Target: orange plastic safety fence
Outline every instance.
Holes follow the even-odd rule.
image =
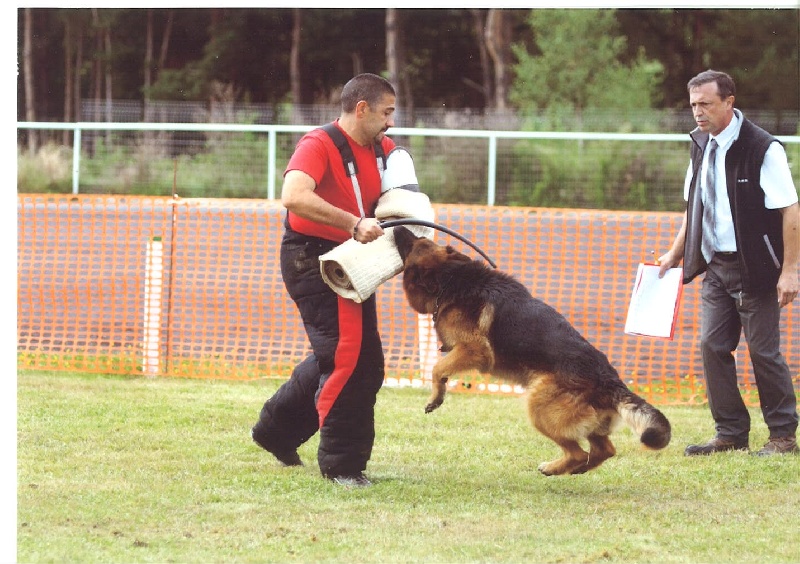
[[[281,281],[279,262],[283,208],[273,201],[70,195],[19,195],[18,202],[18,365],[23,368],[139,375],[242,379],[289,376],[293,366],[310,352],[302,325]],[[625,335],[623,330],[636,267],[667,250],[680,224],[680,214],[448,205],[435,205],[436,221],[460,233],[481,247],[501,268],[517,277],[538,297],[555,307],[591,342],[605,352],[630,387],[656,404],[691,404],[705,401],[698,343],[700,281],[685,287],[673,341]],[[386,360],[387,384],[421,385],[439,354],[429,316],[418,316],[407,306],[398,275],[378,289],[378,306]],[[796,389],[800,389],[800,339],[798,306],[793,305],[782,312],[782,347],[794,377]],[[452,384],[457,391],[515,393],[519,391],[475,372]],[[758,402],[744,338],[736,352],[743,394],[749,405]],[[474,251],[459,241],[437,231],[436,238],[478,258]]]

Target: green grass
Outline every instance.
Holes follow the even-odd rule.
[[[800,506],[800,456],[761,459],[740,452],[705,458],[686,458],[681,454],[687,443],[709,438],[714,431],[706,407],[664,407],[673,424],[673,442],[662,452],[643,451],[627,428],[615,434],[618,455],[587,475],[547,478],[536,471],[538,463],[558,456],[557,447],[529,428],[521,398],[451,393],[437,413],[423,414],[427,390],[385,389],[378,395],[377,438],[368,470],[375,486],[362,490],[346,490],[321,479],[316,464],[316,437],[299,450],[306,467],[282,468],[250,441],[249,431],[263,403],[281,382],[272,380],[246,382],[134,378],[23,371],[18,374],[18,486],[17,544],[19,562],[776,562],[797,562],[800,554],[797,520]],[[768,436],[759,412],[754,410],[751,446],[758,447]]]

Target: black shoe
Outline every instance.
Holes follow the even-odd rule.
[[[361,472],[350,475],[338,475],[336,476],[326,475],[325,478],[339,485],[349,488],[365,488],[372,485],[371,481]]]
[[[254,442],[262,448],[273,455],[281,464],[281,465],[286,467],[303,466],[303,463],[296,450],[278,451],[280,452],[273,451],[267,448],[263,442],[257,436],[255,426],[251,430],[251,437]]]
[[[720,452],[739,450],[747,451],[750,448],[746,441],[743,443],[717,437],[715,437],[706,443],[697,445],[690,445],[686,447],[684,454],[688,456],[709,455]]]

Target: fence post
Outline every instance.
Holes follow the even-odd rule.
[[[158,375],[160,367],[160,338],[161,316],[161,305],[163,285],[163,245],[161,236],[153,236],[147,245],[145,272],[144,302],[143,339],[142,345],[143,353],[142,371],[147,375]]]
[[[495,204],[496,187],[496,171],[497,149],[497,136],[490,133],[489,138],[488,173],[487,184],[487,205],[492,206]]]
[[[73,194],[78,194],[79,190],[79,177],[80,163],[81,141],[81,128],[76,124],[74,131],[73,152],[72,179],[72,190]]]
[[[268,189],[267,198],[273,200],[275,197],[276,156],[276,133],[275,129],[270,129],[268,133],[268,168],[267,172],[268,176]]]
[[[432,369],[438,360],[439,354],[438,337],[430,314],[418,314],[418,327],[417,329],[421,379],[423,383],[432,381]]]

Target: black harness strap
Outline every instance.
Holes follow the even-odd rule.
[[[320,128],[327,133],[334,143],[341,155],[345,171],[348,176],[354,176],[358,171],[353,152],[343,133],[332,123],[328,123]],[[378,163],[379,172],[385,170],[386,164],[386,157],[380,142],[374,142],[374,149]]]

